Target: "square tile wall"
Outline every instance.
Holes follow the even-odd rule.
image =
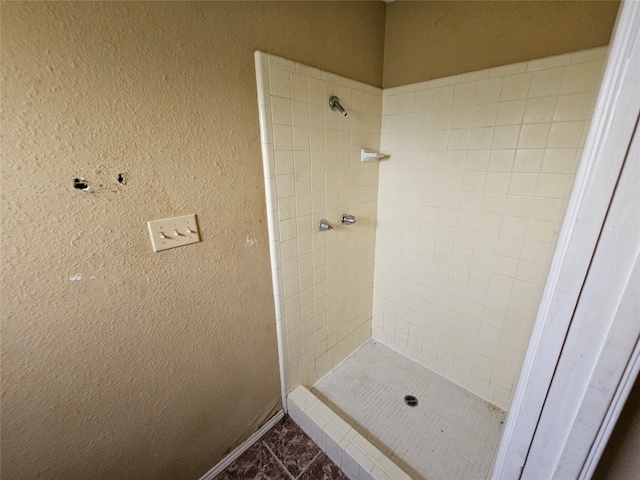
[[[378,163],[360,163],[360,148],[380,148],[382,90],[371,86],[273,55],[256,52],[256,70],[270,241],[270,249],[281,357],[284,362],[285,389],[287,393],[300,384],[312,385],[371,336],[375,223],[378,187]],[[329,98],[336,94],[349,116],[344,117],[329,108]],[[344,212],[356,216],[356,225],[342,226],[339,219]],[[325,232],[318,232],[318,222],[326,218],[335,229]]]
[[[600,85],[606,54],[606,47],[510,65],[384,90],[381,149],[391,157],[380,163],[374,281],[373,338],[398,351],[504,409],[508,409],[533,326]]]

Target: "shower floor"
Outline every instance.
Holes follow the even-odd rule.
[[[434,480],[439,479],[486,479],[489,474],[501,435],[505,412],[462,388],[371,339],[328,375],[314,386],[313,393],[413,478]],[[408,407],[404,401],[405,395],[414,395],[420,401],[416,407]]]

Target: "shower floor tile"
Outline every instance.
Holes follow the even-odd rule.
[[[490,471],[502,431],[505,412],[462,388],[375,341],[369,341],[313,387],[313,393],[413,478],[435,480],[486,479]],[[414,407],[407,406],[404,401],[405,395],[415,395],[419,403]]]

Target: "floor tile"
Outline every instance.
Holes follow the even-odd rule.
[[[215,478],[217,480],[290,480],[291,479],[262,442],[257,442],[241,456],[221,474]]]
[[[413,478],[435,480],[467,479],[480,480],[488,476],[502,431],[505,412],[429,370],[374,341],[369,341],[326,377],[313,387],[313,393]],[[404,396],[409,394],[416,396],[419,404],[412,408],[405,404]]]
[[[288,417],[285,417],[284,421],[281,422],[268,433],[263,439],[264,444],[273,452],[292,475],[296,477],[309,465],[320,451],[319,447]]]
[[[222,473],[217,476],[214,480],[293,480],[297,479],[314,480],[346,480],[347,478],[340,470],[299,427],[290,417],[286,416],[263,437],[244,453]]]
[[[315,460],[299,478],[301,480],[347,480],[346,476],[324,453],[320,453]]]

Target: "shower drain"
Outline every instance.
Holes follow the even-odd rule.
[[[414,407],[418,405],[418,400],[415,396],[411,395],[406,395],[404,398],[404,400],[405,404],[411,407]]]

